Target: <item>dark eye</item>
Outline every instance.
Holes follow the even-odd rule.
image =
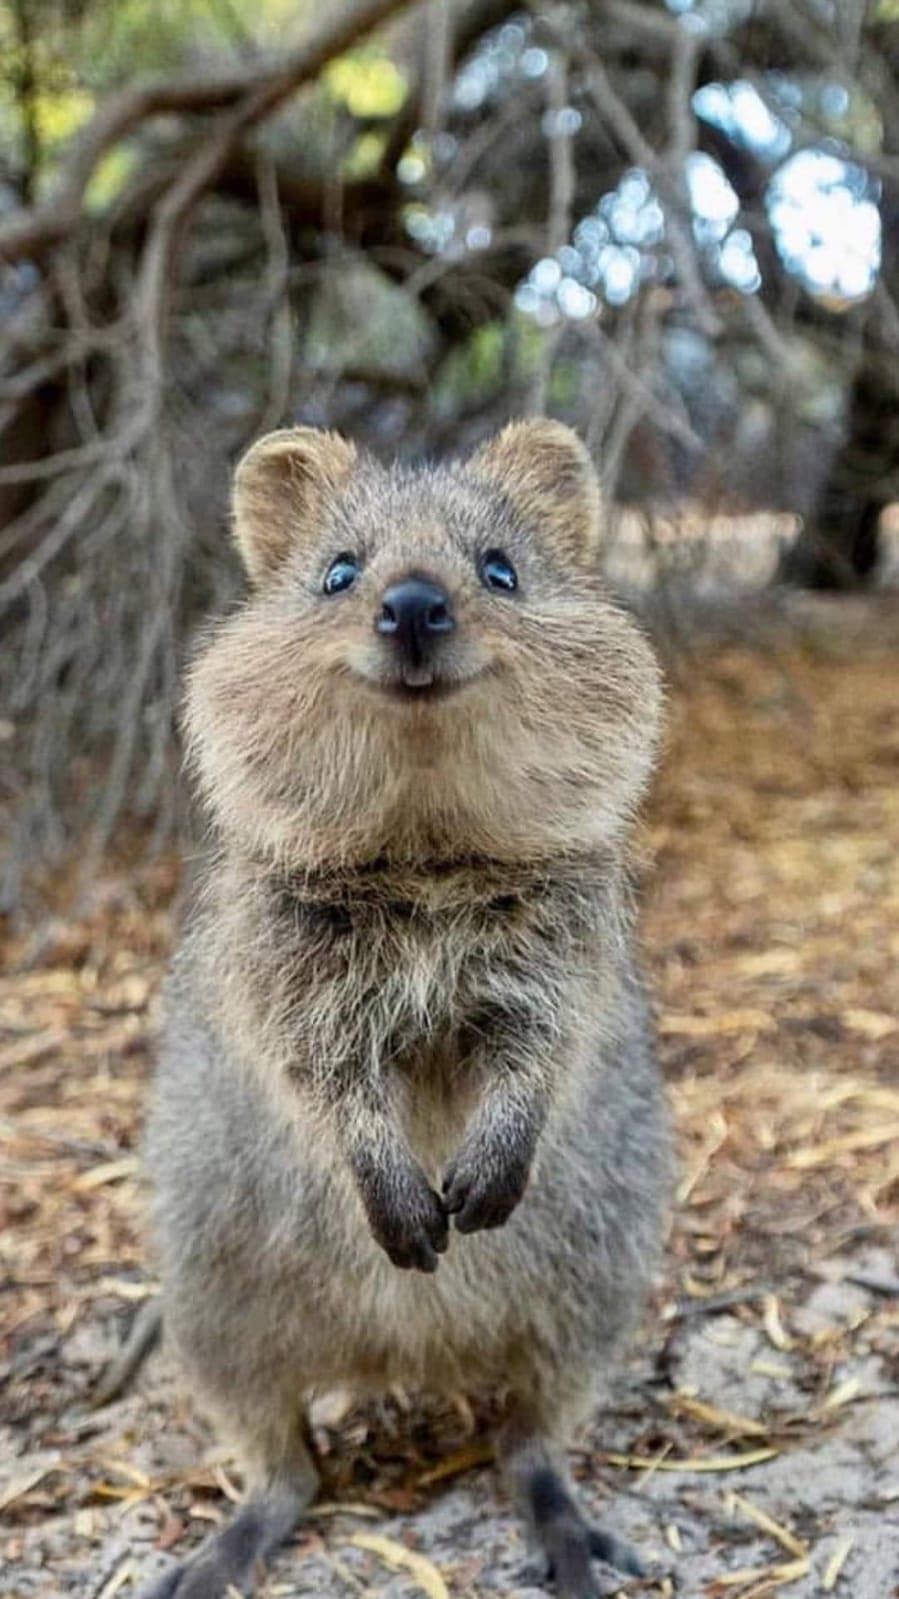
[[[500,591],[513,592],[517,589],[518,581],[515,569],[508,557],[500,550],[494,549],[487,552],[480,562],[480,575],[483,583],[489,588]]]
[[[326,572],[323,584],[323,592],[328,595],[333,595],[348,589],[353,585],[360,570],[360,564],[354,556],[346,553],[342,553],[336,557]]]

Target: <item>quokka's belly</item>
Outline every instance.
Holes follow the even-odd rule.
[[[311,1385],[345,1385],[381,1390],[395,1384],[422,1391],[452,1393],[527,1385],[529,1373],[570,1362],[589,1368],[615,1340],[643,1285],[637,1273],[621,1271],[607,1248],[594,1249],[596,1230],[585,1236],[583,1195],[560,1205],[536,1187],[503,1228],[465,1236],[451,1230],[448,1247],[433,1275],[401,1270],[393,1266],[372,1238],[353,1194],[341,1195],[339,1237],[333,1210],[327,1279],[322,1278],[318,1248],[305,1261],[301,1252],[294,1254],[289,1267],[301,1333],[296,1355]]]
[[[653,1161],[645,1136],[636,1152],[618,1129],[646,1119],[652,1101],[636,1089],[624,1116],[594,1115],[589,1105],[546,1130],[531,1188],[504,1228],[465,1237],[453,1232],[434,1275],[399,1271],[375,1243],[347,1168],[321,1130],[292,1127],[276,1114],[253,1076],[235,1072],[193,1028],[176,1057],[163,1058],[162,1087],[151,1122],[150,1153],[157,1180],[156,1218],[166,1289],[182,1345],[193,1344],[194,1366],[212,1366],[231,1341],[246,1344],[248,1360],[288,1367],[300,1385],[360,1384],[377,1388],[396,1382],[423,1389],[467,1389],[503,1383],[516,1370],[553,1358],[586,1361],[601,1353],[644,1281],[648,1237],[657,1230]],[[445,1152],[416,1148],[436,1185]],[[603,1146],[613,1148],[614,1160],[603,1160]]]

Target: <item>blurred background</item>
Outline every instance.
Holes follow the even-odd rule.
[[[232,461],[258,432],[293,420],[339,427],[379,449],[410,456],[467,448],[511,415],[544,410],[578,426],[601,464],[611,513],[604,560],[620,588],[671,613],[672,595],[723,610],[776,582],[836,591],[888,586],[899,573],[899,233],[899,6],[892,0],[669,0],[517,5],[496,0],[324,5],[303,0],[164,0],[2,0],[0,23],[0,575],[3,808],[10,821],[1,904],[12,910],[33,867],[55,868],[76,843],[87,882],[124,819],[157,843],[173,829],[173,711],[180,658],[196,618],[237,593],[237,574],[223,529]]]
[[[223,1515],[236,1484],[162,1360],[153,1360],[135,1390],[94,1416],[83,1403],[134,1310],[156,1290],[141,1238],[139,1131],[189,824],[178,778],[178,678],[198,624],[243,592],[226,525],[234,460],[260,431],[295,422],[334,426],[382,453],[410,458],[467,450],[513,415],[546,411],[586,438],[606,484],[605,570],[663,650],[670,686],[667,748],[643,832],[646,949],[682,1159],[666,1276],[622,1392],[574,1459],[587,1503],[655,1560],[651,1594],[887,1594],[899,1568],[896,1461],[899,1456],[899,1014],[899,0],[156,0],[0,0],[0,1221],[0,1557],[12,1596],[132,1594],[161,1550],[181,1552]],[[480,1488],[484,1417],[460,1406],[442,1414],[402,1395],[367,1409],[339,1396],[315,1420],[337,1514],[309,1525],[278,1567],[272,1594],[522,1596],[515,1524]]]

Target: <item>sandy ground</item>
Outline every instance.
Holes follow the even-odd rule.
[[[674,675],[670,745],[644,840],[649,874],[645,939],[657,996],[661,1052],[681,1133],[681,1181],[666,1271],[629,1367],[571,1463],[590,1511],[641,1549],[651,1576],[626,1583],[603,1571],[604,1592],[667,1595],[838,1594],[869,1599],[899,1595],[899,1032],[894,971],[899,950],[899,635],[895,607],[816,611],[762,654],[734,645],[694,653]],[[237,1477],[161,1354],[152,1356],[131,1393],[98,1413],[84,1401],[133,1312],[152,1289],[139,1237],[141,1198],[134,1147],[153,1039],[156,991],[170,938],[174,866],[166,864],[106,884],[87,917],[59,921],[38,944],[10,940],[0,988],[0,1178],[5,1227],[0,1420],[0,1590],[11,1598],[128,1596],[228,1514]],[[521,1532],[486,1460],[486,1416],[465,1406],[439,1413],[412,1395],[363,1410],[334,1395],[315,1416],[328,1476],[324,1499],[266,1577],[265,1595],[454,1599],[500,1594],[539,1599]]]
[[[877,1310],[882,1296],[845,1280],[848,1272],[886,1283],[895,1265],[881,1249],[829,1262],[828,1276],[792,1308],[791,1324],[800,1334],[793,1349],[732,1313],[692,1315],[665,1330],[650,1329],[647,1350],[572,1460],[584,1499],[598,1520],[626,1537],[641,1551],[652,1576],[639,1584],[599,1570],[603,1592],[700,1594],[776,1592],[788,1588],[799,1599],[833,1590],[860,1599],[887,1599],[899,1582],[899,1399],[896,1383],[895,1325],[891,1351]],[[537,1599],[546,1591],[531,1577],[522,1531],[489,1467],[463,1469],[482,1441],[458,1423],[459,1441],[435,1464],[416,1436],[416,1418],[393,1406],[383,1415],[366,1414],[346,1427],[354,1446],[361,1432],[374,1457],[375,1483],[391,1457],[402,1459],[402,1481],[393,1489],[363,1481],[327,1499],[271,1569],[263,1593],[288,1599],[367,1594],[396,1599],[423,1593]],[[96,1506],[44,1518],[18,1541],[21,1565],[10,1564],[8,1593],[95,1596],[131,1592],[173,1558],[158,1543],[178,1543],[227,1511],[219,1489],[231,1489],[227,1472],[197,1471],[197,1461],[222,1459],[179,1397],[175,1376],[160,1357],[134,1394],[109,1408],[102,1421],[68,1418],[67,1469],[78,1472],[79,1451],[108,1462],[114,1509]],[[832,1366],[825,1391],[805,1340],[842,1344],[848,1329],[863,1320],[869,1332],[852,1338],[852,1353]],[[36,1451],[18,1463],[28,1473],[55,1467],[59,1450]],[[95,1346],[87,1335],[69,1354],[94,1366]],[[190,1513],[184,1515],[185,1487],[176,1488],[174,1510],[167,1485],[188,1476]],[[421,1481],[442,1467],[463,1472],[456,1480]],[[721,1414],[702,1426],[701,1407],[719,1407]],[[390,1513],[391,1496],[410,1508]],[[346,1447],[331,1431],[330,1448]]]

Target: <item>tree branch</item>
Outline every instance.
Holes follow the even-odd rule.
[[[274,64],[239,69],[206,79],[151,79],[126,88],[105,103],[84,129],[64,167],[59,188],[51,200],[39,207],[18,212],[0,230],[0,261],[36,260],[77,228],[81,217],[84,195],[99,160],[108,149],[149,118],[164,113],[199,113],[237,105],[242,128],[266,118],[301,86],[315,78],[330,60],[348,50],[358,38],[410,5],[410,0],[357,0],[334,14],[328,6],[325,18],[294,51]]]

